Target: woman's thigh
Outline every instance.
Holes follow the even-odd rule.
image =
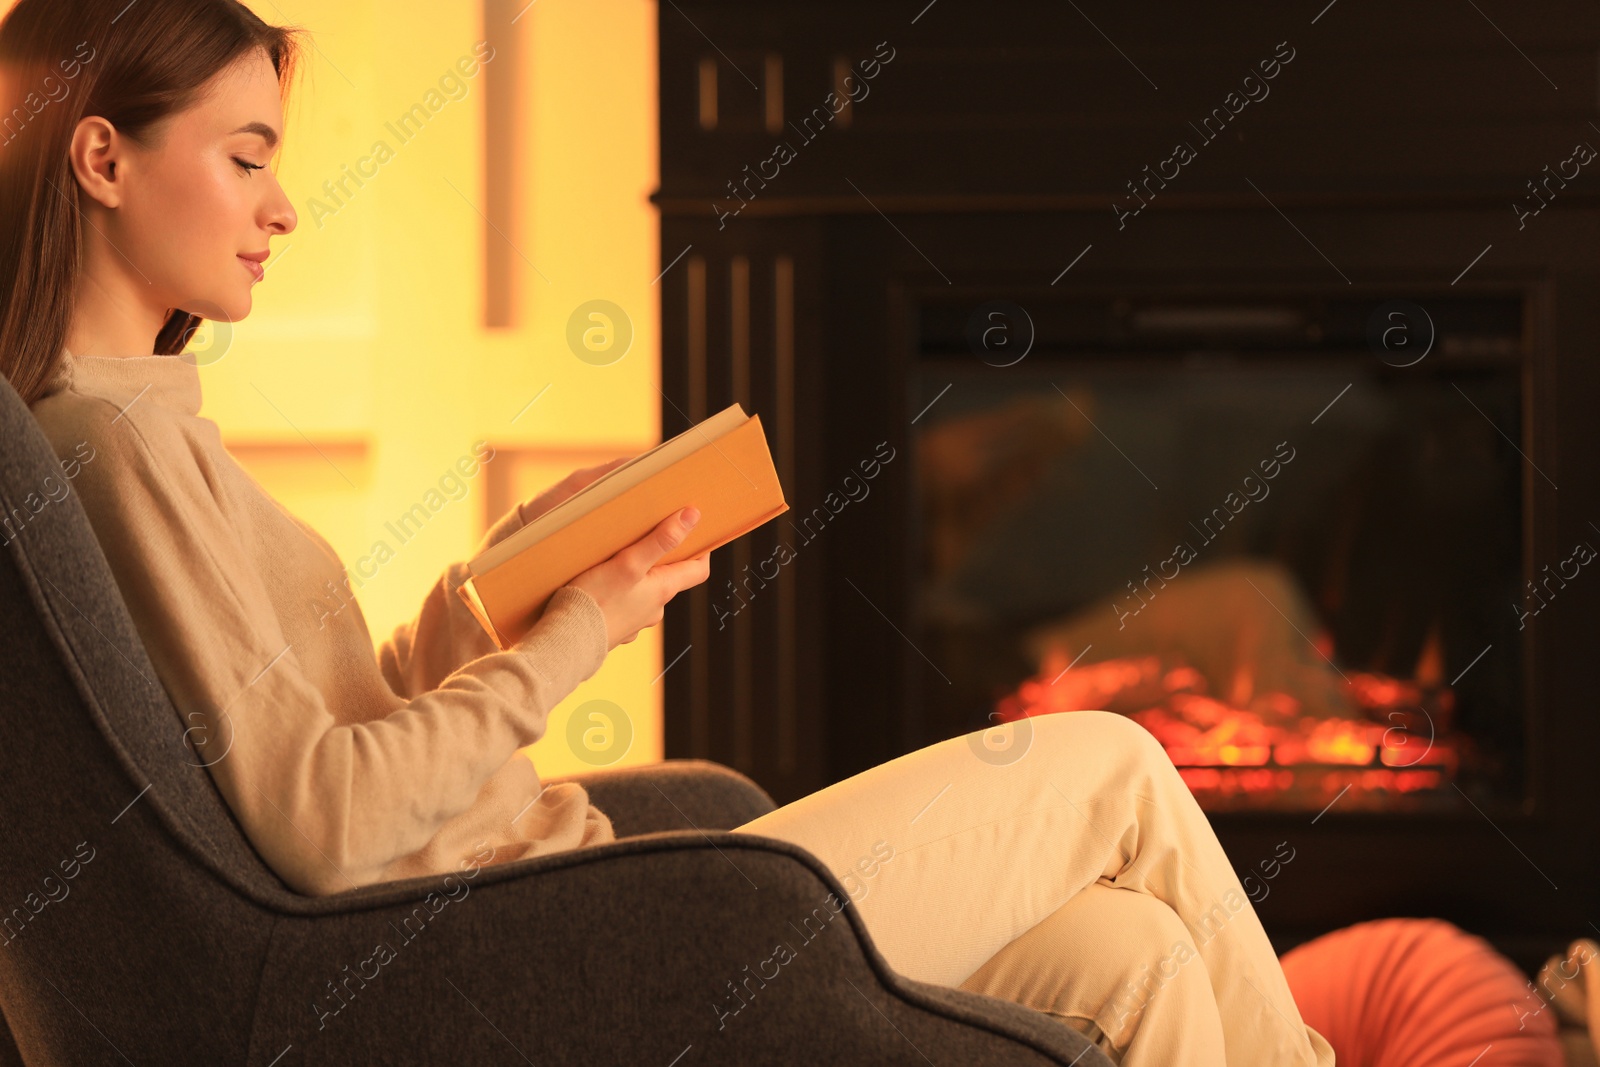
[[[1117,875],[1138,842],[1124,841],[1141,785],[1140,764],[1163,754],[1148,733],[1122,716],[1101,712],[1073,712],[1040,716],[947,739],[875,766],[735,828],[739,831],[788,840],[811,851],[842,881],[889,964],[910,978],[956,986],[999,950],[1100,877]]]

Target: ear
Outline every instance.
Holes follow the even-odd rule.
[[[87,116],[78,123],[69,146],[69,161],[79,185],[87,195],[109,209],[120,206],[125,185],[125,169],[117,165],[125,160],[124,141],[110,122],[99,116]]]

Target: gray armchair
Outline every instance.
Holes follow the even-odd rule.
[[[259,858],[193,752],[139,639],[89,523],[38,426],[13,389],[0,387],[0,606],[0,825],[5,829],[0,878],[0,1066],[118,1064],[608,1064],[1052,1064],[1107,1067],[1109,1060],[1053,1019],[1006,1001],[909,980],[888,968],[852,907],[846,907],[770,979],[732,995],[774,948],[843,887],[812,854],[786,842],[727,830],[773,808],[768,794],[736,771],[695,759],[580,776],[623,839],[603,846],[485,867],[474,875],[409,879],[314,899],[289,890]]]

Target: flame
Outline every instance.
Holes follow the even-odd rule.
[[[1418,683],[1376,674],[1350,672],[1347,684],[1353,702],[1367,713],[1367,718],[1321,717],[1300,714],[1301,703],[1291,693],[1267,692],[1250,695],[1248,708],[1235,703],[1252,688],[1235,677],[1229,702],[1207,694],[1205,676],[1190,666],[1165,662],[1158,656],[1128,657],[1072,667],[1064,651],[1052,650],[1039,672],[998,703],[996,717],[1007,722],[1029,715],[1092,709],[1120,710],[1156,736],[1196,796],[1222,801],[1296,794],[1308,803],[1324,802],[1348,791],[1376,795],[1408,794],[1443,788],[1455,776],[1459,745],[1453,736],[1437,736],[1433,718],[1423,707],[1427,694]],[[1441,715],[1453,707],[1452,693],[1447,690],[1431,694]]]

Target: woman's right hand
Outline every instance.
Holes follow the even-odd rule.
[[[605,615],[609,649],[635,639],[640,630],[663,621],[665,604],[679,591],[707,580],[709,573],[709,552],[670,564],[657,564],[658,560],[679,545],[699,518],[699,510],[689,506],[665,518],[640,540],[616,553],[612,558],[581,573],[567,584],[585,591],[595,599]]]

